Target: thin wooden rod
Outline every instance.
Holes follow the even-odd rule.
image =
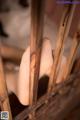
[[[80,40],[80,31],[79,29],[77,33],[75,33],[74,39],[73,39],[71,48],[68,60],[66,65],[65,70],[64,80],[67,79],[67,78],[70,73],[75,59],[77,51],[79,46]]]
[[[45,8],[44,6],[45,0],[32,0],[31,9],[31,34],[30,49],[30,105],[35,104],[37,99],[37,94],[38,82],[39,74],[40,62],[41,52],[43,40],[42,38],[43,36],[43,29],[44,13],[44,8]]]
[[[79,46],[80,40],[80,29],[78,29],[78,30],[75,34],[73,38],[71,48],[69,53],[67,57],[66,58],[66,62],[63,67],[65,68],[62,68],[62,72],[61,70],[62,74],[61,77],[57,79],[59,80],[55,81],[58,83],[64,81],[62,80],[66,80],[70,73],[72,69],[76,56],[77,51]]]
[[[64,41],[67,37],[67,35],[68,35],[72,20],[74,11],[76,6],[77,5],[72,4],[74,5],[67,5],[64,10],[63,16],[62,17],[60,26],[58,35],[57,42],[54,54],[54,62],[51,69],[50,79],[49,80],[48,93],[51,92],[52,89],[56,82],[56,78],[55,80],[57,68],[59,60],[63,50],[63,45]]]
[[[12,120],[11,110],[10,107],[8,95],[6,83],[4,75],[3,64],[2,62],[2,58],[0,56],[0,96],[1,106],[1,110],[4,111],[8,111],[9,113],[9,120]]]

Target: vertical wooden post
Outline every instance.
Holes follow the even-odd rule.
[[[44,18],[43,20],[44,16],[44,11],[45,5],[44,7],[45,0],[32,0],[31,13],[31,34],[30,49],[30,105],[32,105],[36,103],[37,99],[37,94],[38,82],[39,74],[40,62],[41,52],[43,40],[42,38],[43,36],[43,24]]]
[[[6,83],[4,73],[2,59],[0,55],[0,98],[1,110],[4,111],[8,111],[9,113],[9,120],[13,120],[12,119],[10,107],[8,96]]]
[[[56,82],[55,76],[56,78],[56,72],[59,60],[63,50],[63,44],[65,39],[66,39],[69,32],[70,26],[72,21],[73,15],[75,8],[76,5],[72,4],[74,5],[66,5],[62,18],[61,22],[58,36],[57,41],[57,42],[54,54],[54,62],[51,69],[50,79],[49,80],[48,92],[49,94],[52,90]]]

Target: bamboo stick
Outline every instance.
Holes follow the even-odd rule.
[[[41,53],[43,38],[42,40],[43,34],[43,26],[44,10],[44,5],[45,1],[44,3],[45,0],[32,0],[31,13],[31,34],[30,49],[30,98],[29,96],[30,100],[30,105],[32,105],[36,103],[37,99],[37,95],[38,81],[39,75],[40,61]]]
[[[80,41],[80,29],[76,34],[75,32],[74,40],[73,38],[72,45],[69,56],[65,69],[64,81],[66,78],[67,80],[67,78],[70,73],[75,59],[77,51]]]
[[[66,80],[70,73],[72,69],[75,59],[77,51],[80,41],[80,34],[78,29],[78,32],[75,33],[72,43],[69,55],[67,56],[69,57],[65,57],[66,59],[66,64],[65,62],[64,66],[61,67],[63,67],[62,70],[60,69],[62,73],[61,76],[62,77],[60,77],[55,81],[58,83],[64,81],[62,80]]]
[[[72,20],[74,11],[76,6],[77,5],[67,5],[64,11],[61,22],[58,35],[56,47],[54,54],[54,62],[52,66],[51,71],[49,82],[48,89],[48,93],[51,92],[52,89],[56,82],[56,78],[55,80],[57,68],[59,60],[61,56],[63,49],[63,45],[64,41],[67,37],[67,35],[68,35]]]
[[[1,110],[4,111],[8,111],[9,113],[9,120],[12,120],[12,117],[10,107],[8,96],[6,83],[4,75],[3,65],[1,56],[0,59],[0,96],[1,106]]]

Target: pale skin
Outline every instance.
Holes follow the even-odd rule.
[[[21,104],[25,105],[29,105],[29,74],[30,66],[29,68],[30,64],[30,46],[29,46],[24,53],[22,57],[21,64],[20,63],[19,73],[18,71],[16,72],[10,73],[12,72],[6,72],[6,80],[9,93],[10,92],[11,92],[15,93],[21,103]],[[49,76],[50,74],[51,67],[53,63],[52,49],[51,46],[50,40],[46,39],[45,38],[43,44],[42,48],[41,59],[40,69],[39,78],[40,78],[45,75]],[[61,70],[63,66],[63,64],[65,64],[66,59],[64,58],[62,62],[62,65]],[[59,75],[59,78],[63,77],[62,76],[62,71]],[[59,80],[58,82],[60,82]]]
[[[10,93],[10,91],[15,93],[18,97],[21,103],[25,105],[28,105],[29,103],[29,72],[30,68],[29,70],[30,60],[30,46],[29,46],[24,53],[22,57],[21,63],[20,66],[19,73],[17,72],[18,73],[14,72],[13,74],[9,72],[7,73],[6,74],[6,78],[7,86],[9,91]],[[50,69],[53,62],[52,51],[50,41],[51,40],[45,39],[43,43],[41,58],[40,71],[39,78],[40,78],[44,75],[48,75],[48,77],[50,73]]]
[[[8,17],[5,13],[4,17],[3,14],[1,17],[3,21],[5,30],[9,35],[8,41],[7,39],[6,42],[7,43],[11,45],[24,48],[24,49],[27,48],[24,53],[22,57],[21,63],[20,66],[19,71],[15,72],[6,72],[6,80],[9,93],[10,92],[11,92],[15,93],[21,103],[21,104],[25,105],[29,105],[29,76],[30,54],[30,47],[28,43],[28,38],[30,34],[30,12],[28,9],[26,13],[26,10],[19,10],[15,12],[15,11],[10,12]],[[44,39],[42,50],[41,56],[41,60],[40,69],[39,77],[40,79],[43,75],[47,75],[50,76],[50,73],[51,67],[53,63],[52,49],[55,49],[56,40],[57,32],[56,25],[54,21],[51,23],[50,19],[49,21],[47,16],[45,20],[45,35],[43,35],[49,38],[50,39]],[[60,69],[59,76],[57,82],[57,83],[61,82],[61,81],[63,77],[63,68],[66,63],[66,58],[62,59],[61,67],[58,69]],[[5,19],[2,18],[6,17],[5,18]]]

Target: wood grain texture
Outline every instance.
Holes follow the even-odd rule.
[[[48,93],[50,93],[56,83],[56,73],[58,64],[62,56],[63,51],[64,41],[66,40],[67,36],[68,35],[72,20],[74,11],[76,6],[77,5],[67,5],[64,9],[63,16],[62,17],[60,26],[58,35],[57,42],[54,54],[54,62],[52,66],[50,77],[48,91]]]
[[[41,52],[42,46],[43,40],[42,42],[43,38],[42,40],[43,34],[43,29],[44,13],[44,8],[45,8],[44,6],[45,0],[32,0],[31,13],[31,33],[30,48],[30,105],[35,104],[37,99],[37,94],[38,82],[39,74],[40,62]]]
[[[64,80],[67,79],[68,75],[69,76],[73,66],[76,56],[79,45],[80,41],[80,30],[78,30],[75,34],[72,42],[71,49],[69,55],[67,59],[67,63],[64,70],[65,70],[64,74],[65,72],[64,79]]]
[[[77,32],[75,32],[75,34],[73,38],[71,46],[69,52],[67,57],[66,55],[66,65],[65,63],[61,71],[62,73],[61,77],[59,78],[58,79],[59,83],[60,82],[67,79],[67,78],[70,74],[74,64],[78,50],[80,42],[80,31],[79,26]]]
[[[57,119],[61,120],[65,120],[63,119],[66,118],[67,115],[77,106],[80,101],[80,71],[79,73],[71,75],[67,80],[63,82],[56,86],[52,93],[48,95],[49,96],[45,95],[41,98],[39,100],[36,105],[34,105],[31,107],[29,107],[24,110],[13,119],[14,120],[19,120],[23,119],[22,120],[26,119],[28,120],[29,118],[29,114],[33,112],[34,111],[36,111],[36,114],[35,119],[38,120],[45,120],[43,119],[50,120],[59,120]],[[45,103],[45,100],[48,100],[48,103]],[[47,96],[47,98],[45,97]]]
[[[8,96],[6,83],[5,78],[3,67],[2,58],[0,56],[0,96],[1,106],[1,110],[4,111],[8,111],[9,113],[9,120],[12,120],[12,117],[10,107]]]

